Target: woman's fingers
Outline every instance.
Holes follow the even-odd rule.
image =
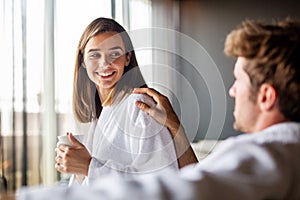
[[[69,140],[73,146],[73,148],[80,148],[84,145],[74,137],[72,133],[70,133],[69,135],[68,133]]]
[[[63,166],[59,163],[55,163],[55,169],[60,172],[63,172]]]
[[[78,147],[72,147],[65,145],[58,145],[60,146],[55,149],[56,155],[57,153],[55,167],[57,171],[67,173],[72,173],[76,174],[87,175],[88,171],[89,164],[91,159],[91,157],[88,151],[85,146],[78,142]]]

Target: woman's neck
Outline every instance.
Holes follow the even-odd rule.
[[[97,89],[101,103],[105,102],[105,101],[109,95],[111,93],[112,89],[101,88],[97,87]]]

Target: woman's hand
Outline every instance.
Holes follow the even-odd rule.
[[[133,92],[133,93],[142,94],[146,94],[153,98],[153,99],[156,103],[155,107],[151,107],[143,102],[139,101],[136,102],[136,106],[140,109],[147,113],[151,116],[157,121],[161,124],[167,127],[170,131],[172,135],[174,138],[180,126],[180,122],[168,98],[157,91],[151,88],[135,88]]]
[[[72,134],[68,132],[68,137],[72,145],[73,146],[69,146],[61,144],[55,149],[56,155],[57,153],[55,167],[57,171],[64,173],[70,173],[78,175],[82,175],[87,176],[88,174],[89,165],[91,160],[91,157],[88,151],[84,145],[74,138]]]

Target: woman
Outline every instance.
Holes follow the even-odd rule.
[[[103,18],[99,18],[91,22],[82,34],[77,50],[74,78],[73,109],[76,119],[82,123],[91,123],[89,131],[83,145],[70,134],[67,135],[73,146],[59,145],[56,149],[57,156],[56,161],[56,168],[59,172],[75,174],[71,179],[70,184],[88,184],[96,178],[104,174],[111,173],[116,173],[126,177],[129,174],[141,174],[161,170],[167,167],[178,169],[176,154],[173,142],[170,134],[167,128],[155,121],[151,116],[140,110],[135,105],[135,101],[142,101],[150,105],[155,105],[154,101],[150,97],[143,94],[132,94],[133,88],[140,87],[147,87],[138,66],[133,46],[128,34],[122,26],[112,19]]]

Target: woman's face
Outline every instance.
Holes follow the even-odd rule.
[[[88,42],[84,50],[84,65],[87,71],[89,77],[96,85],[100,93],[105,92],[109,92],[116,84],[122,76],[124,71],[124,67],[128,65],[130,61],[130,53],[126,55],[125,47],[122,39],[120,35],[115,32],[106,32],[97,35],[91,38]]]

